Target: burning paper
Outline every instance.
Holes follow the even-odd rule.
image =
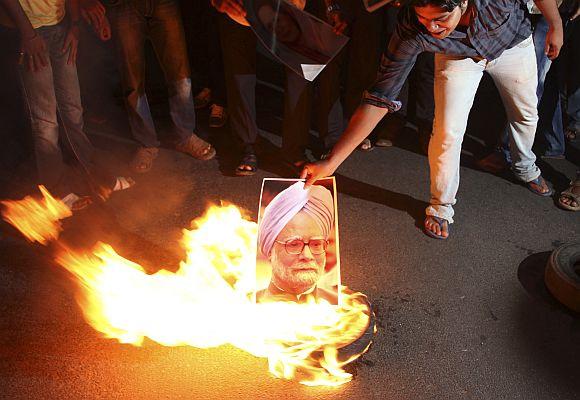
[[[147,274],[141,266],[120,256],[110,245],[99,243],[90,251],[73,251],[60,241],[57,261],[75,277],[79,286],[77,299],[87,322],[106,337],[115,339],[122,343],[141,345],[146,337],[165,346],[187,345],[202,348],[231,344],[258,357],[267,358],[270,372],[279,378],[299,380],[303,384],[336,386],[349,381],[352,376],[341,368],[367,350],[368,346],[354,353],[340,355],[340,349],[352,342],[364,332],[369,330],[371,314],[363,294],[350,292],[340,285],[341,303],[339,307],[325,301],[303,303],[285,301],[255,304],[255,268],[258,227],[256,223],[246,219],[238,208],[232,205],[210,207],[204,216],[193,221],[191,229],[183,231],[182,243],[188,255],[175,273],[162,269],[153,274]],[[28,222],[26,213],[21,213],[9,221],[17,227],[28,227],[38,220],[38,215]],[[36,231],[37,236],[57,238],[41,231],[46,225]],[[44,211],[49,219],[55,216],[46,203]]]
[[[30,242],[37,242],[44,245],[53,240],[56,240],[62,230],[60,220],[71,216],[72,212],[63,202],[54,198],[44,186],[38,186],[44,198],[39,200],[29,196],[19,201],[2,201],[1,204],[5,207],[2,213],[4,220],[16,227]]]

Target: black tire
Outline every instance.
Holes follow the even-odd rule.
[[[554,250],[550,256],[547,262],[544,279],[548,289],[555,298],[561,303],[573,311],[580,313],[580,274],[575,270],[575,266],[580,260],[580,243],[570,243],[561,246]]]

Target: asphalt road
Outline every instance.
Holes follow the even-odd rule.
[[[104,339],[85,322],[73,296],[77,286],[68,273],[53,263],[50,249],[28,243],[3,223],[0,234],[0,399],[149,399],[172,398],[205,399],[329,398],[360,399],[521,399],[572,400],[580,397],[580,317],[560,308],[546,293],[540,278],[548,253],[563,242],[580,241],[580,214],[558,210],[553,199],[537,197],[507,176],[496,176],[472,169],[470,151],[466,151],[451,239],[439,242],[424,235],[420,229],[428,195],[428,170],[426,157],[415,151],[410,130],[397,147],[353,154],[338,171],[340,234],[343,284],[367,294],[377,315],[378,329],[373,347],[362,359],[347,368],[355,375],[353,381],[339,388],[311,388],[276,379],[267,372],[267,362],[230,346],[204,350],[188,347],[164,347],[148,340],[139,348]],[[64,237],[83,246],[100,239],[112,244],[119,252],[153,270],[163,267],[174,270],[184,255],[177,242],[182,230],[210,204],[226,201],[242,207],[256,220],[262,178],[289,174],[278,167],[272,150],[280,138],[266,132],[260,170],[254,177],[238,178],[230,175],[236,159],[225,131],[210,134],[218,149],[218,159],[203,163],[165,148],[149,175],[138,176],[135,188],[115,195],[105,207],[93,207],[66,221]],[[91,127],[97,145],[113,151],[114,160],[120,164],[130,152],[126,128]],[[542,165],[545,175],[561,191],[577,168],[571,161],[559,160]],[[260,126],[277,126],[280,122],[263,106]],[[207,111],[200,112],[200,125],[204,127]],[[266,92],[260,102],[268,103]]]

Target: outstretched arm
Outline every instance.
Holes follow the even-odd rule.
[[[362,103],[356,110],[349,122],[348,126],[335,146],[327,159],[313,164],[307,164],[304,168],[301,174],[301,178],[306,180],[306,187],[310,186],[317,180],[324,177],[332,175],[340,165],[372,131],[383,117],[388,113],[388,109]]]

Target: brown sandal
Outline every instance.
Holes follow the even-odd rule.
[[[182,142],[176,145],[176,150],[190,155],[196,159],[205,161],[214,158],[216,152],[212,145],[208,143],[193,133],[191,136]]]
[[[157,147],[140,147],[135,154],[130,164],[131,170],[137,173],[143,173],[147,172],[151,169],[153,162],[158,156],[159,150]]]

